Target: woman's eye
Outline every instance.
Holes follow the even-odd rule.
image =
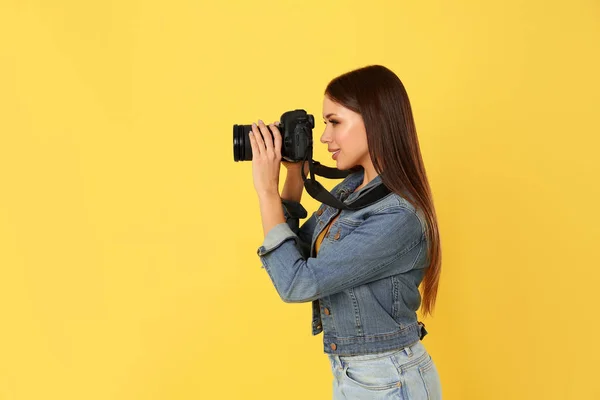
[[[334,125],[338,124],[338,121],[330,120],[329,122]],[[324,120],[324,124],[327,124],[326,120],[325,122]]]

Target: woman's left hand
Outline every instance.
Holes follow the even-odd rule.
[[[254,186],[259,196],[269,194],[275,193],[279,194],[279,179],[282,155],[281,154],[282,140],[280,132],[274,123],[268,126],[273,133],[274,139],[271,135],[265,124],[259,119],[258,124],[252,123],[252,129],[249,135],[252,151],[252,163]]]

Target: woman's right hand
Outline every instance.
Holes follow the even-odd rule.
[[[283,199],[299,202],[301,201],[304,184],[301,173],[302,162],[290,162],[281,160],[281,162],[287,170],[284,186],[280,197]],[[308,165],[308,161],[305,165],[305,175],[307,176],[309,172]]]
[[[282,165],[286,168],[287,172],[287,176],[294,176],[299,178],[302,179],[301,171],[302,165],[302,161],[298,162],[281,161]],[[309,165],[308,160],[305,164],[304,168],[305,176],[309,176]]]

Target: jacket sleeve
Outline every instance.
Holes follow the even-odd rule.
[[[379,212],[370,216],[352,231],[339,240],[334,240],[321,247],[317,258],[307,257],[299,249],[300,239],[287,224],[282,223],[275,226],[268,232],[263,243],[257,252],[275,287],[284,302],[308,302],[337,292],[382,278],[382,274],[389,275],[406,272],[412,269],[426,243],[420,220],[412,210],[402,207],[394,207]],[[402,257],[420,244],[424,245],[416,256],[412,252],[410,257]]]

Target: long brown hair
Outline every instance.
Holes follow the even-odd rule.
[[[385,186],[395,193],[400,194],[416,208],[422,210],[426,218],[426,225],[428,244],[428,266],[422,284],[424,294],[422,304],[423,315],[432,314],[436,300],[441,268],[441,248],[436,215],[431,191],[422,159],[411,106],[405,87],[397,75],[389,69],[380,65],[369,65],[343,74],[330,81],[326,88],[325,93],[331,100],[361,115],[366,129],[369,153],[375,169]]]

